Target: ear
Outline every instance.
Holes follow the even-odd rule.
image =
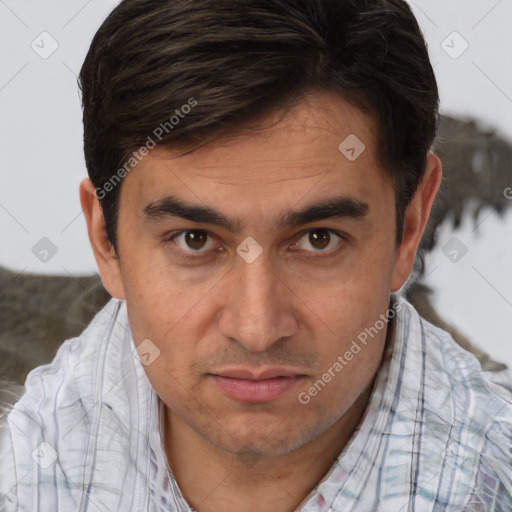
[[[87,225],[89,239],[100,274],[102,282],[106,290],[114,297],[120,299],[124,299],[125,295],[121,277],[120,263],[113,246],[108,239],[105,226],[105,222],[101,206],[96,196],[94,186],[89,178],[85,178],[80,185],[80,201]]]
[[[429,218],[432,207],[440,186],[442,177],[442,166],[438,157],[433,153],[428,153],[425,174],[406,210],[404,221],[402,242],[397,251],[391,282],[391,291],[394,292],[400,289],[406,282],[413,268],[416,253]]]

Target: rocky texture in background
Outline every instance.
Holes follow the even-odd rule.
[[[453,229],[460,227],[463,215],[471,215],[476,226],[481,220],[482,210],[487,208],[503,217],[508,208],[512,208],[512,201],[505,196],[505,190],[512,188],[512,144],[496,134],[494,130],[482,130],[475,120],[463,120],[448,116],[441,116],[439,129],[435,149],[443,164],[443,181],[422,240],[415,264],[415,268],[406,286],[405,296],[415,307],[421,316],[450,333],[455,340],[464,348],[474,353],[481,363],[484,370],[497,371],[505,369],[506,365],[491,360],[485,352],[471,342],[471,335],[466,336],[456,329],[442,313],[435,310],[430,299],[433,291],[422,282],[425,274],[424,256],[437,246],[437,229],[446,219],[450,222]]]
[[[98,275],[82,277],[39,275],[13,272],[0,266],[0,401],[7,388],[7,382],[23,384],[29,371],[35,367],[51,361],[62,342],[81,333],[95,314],[107,302],[110,297],[103,287]]]
[[[22,386],[29,371],[34,367],[51,361],[62,342],[81,333],[95,314],[110,298],[97,275],[82,277],[37,275],[16,272],[0,267],[0,401],[12,403],[12,397],[22,391]],[[442,117],[436,151],[443,161],[444,171],[443,184],[421,245],[415,268],[406,288],[406,297],[428,321],[448,331],[459,344],[476,355],[486,370],[499,371],[506,367],[500,363],[492,361],[486,353],[471,344],[470,339],[459,332],[432,305],[430,298],[431,290],[422,283],[425,272],[422,256],[436,246],[436,227],[447,218],[452,218],[454,227],[458,227],[462,216],[470,206],[474,209],[471,213],[476,220],[481,209],[488,206],[501,215],[512,205],[512,201],[505,198],[504,190],[512,185],[512,146],[492,132],[480,130],[475,122],[467,122],[449,117]]]
[[[483,208],[489,207],[502,217],[508,208],[512,208],[512,200],[505,198],[504,190],[512,188],[512,144],[499,136],[494,131],[480,129],[475,120],[465,121],[448,116],[441,116],[435,150],[443,164],[443,181],[420,247],[423,252],[429,252],[436,245],[435,230],[446,218],[451,218],[454,230],[460,226],[463,214],[471,214],[476,224]]]

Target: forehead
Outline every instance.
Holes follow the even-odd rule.
[[[240,208],[252,201],[261,205],[264,199],[268,208],[279,202],[297,201],[306,194],[326,195],[336,186],[336,193],[350,195],[366,202],[383,187],[389,187],[390,180],[380,166],[376,156],[376,136],[374,120],[332,92],[313,93],[286,112],[277,112],[259,119],[241,133],[217,139],[188,154],[182,155],[183,151],[157,147],[148,154],[125,179],[121,201],[136,204],[139,215],[149,203],[155,203],[167,195],[186,197],[205,204],[217,203],[229,195],[230,204],[224,204],[225,210],[236,210],[238,201]]]

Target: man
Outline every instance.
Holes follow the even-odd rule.
[[[260,2],[255,0],[124,0],[106,20],[94,38],[80,75],[84,113],[84,148],[89,177],[81,183],[80,196],[91,243],[104,286],[113,298],[82,334],[61,347],[53,363],[30,372],[25,394],[10,411],[2,443],[2,510],[158,511],[288,511],[511,510],[512,396],[487,378],[475,357],[461,349],[448,334],[423,320],[399,292],[406,283],[441,180],[441,162],[430,150],[435,136],[438,101],[437,87],[422,35],[405,1],[317,0]]]

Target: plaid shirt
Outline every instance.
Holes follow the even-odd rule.
[[[366,411],[358,427],[330,470],[296,510],[303,512],[357,511],[361,512],[512,511],[512,394],[503,387],[492,382],[473,355],[461,349],[447,333],[423,320],[412,306],[402,298],[391,297],[403,305],[390,325],[392,330]],[[35,512],[191,511],[166,463],[160,429],[161,403],[151,386],[140,362],[134,355],[125,302],[113,299],[98,314],[80,336],[64,343],[52,363],[35,369],[27,377],[25,395],[3,414],[0,451],[0,510]]]

